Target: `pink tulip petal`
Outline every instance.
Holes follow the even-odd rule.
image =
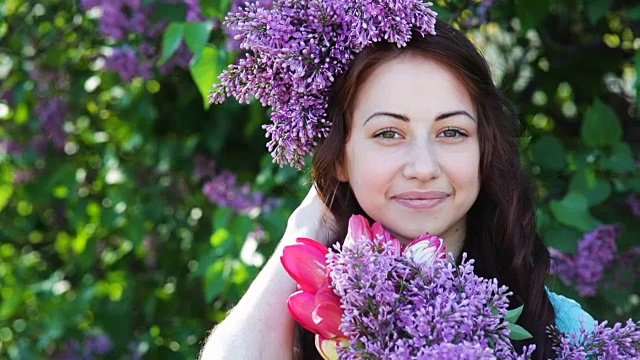
[[[348,232],[345,240],[344,245],[350,247],[352,242],[358,242],[363,240],[363,238],[368,239],[372,239],[372,234],[370,229],[368,220],[364,216],[360,215],[352,215],[349,220],[348,228]]]
[[[392,235],[385,229],[384,228],[381,223],[377,222],[376,222],[372,225],[371,229],[373,237],[377,239],[387,239],[392,238]]]
[[[316,307],[314,295],[304,291],[299,291],[292,294],[287,301],[289,311],[296,321],[297,321],[306,329],[315,333],[319,332],[316,324],[313,319],[313,312]]]
[[[442,259],[446,257],[444,241],[439,237],[425,233],[407,245],[403,252],[403,256],[413,260],[416,264],[433,264],[438,259]]]
[[[339,329],[342,319],[343,310],[339,306],[334,303],[326,302],[328,303],[318,303],[312,314],[312,319],[315,324],[317,331],[317,333],[328,338],[332,338],[338,336],[344,337],[344,334]]]
[[[402,246],[401,247],[401,242],[397,239],[378,222],[375,222],[372,227],[373,238],[377,241],[391,241],[393,246],[392,249],[393,253],[390,255],[400,255]]]
[[[336,304],[339,308],[341,304],[340,297],[334,293],[332,289],[326,286],[319,288],[315,295],[316,304],[321,303],[331,303]]]
[[[325,255],[312,246],[301,243],[287,246],[283,249],[283,254],[281,257],[281,263],[287,272],[299,285],[303,290],[315,293],[318,288],[328,283],[328,273]]]
[[[328,254],[328,248],[319,242],[315,240],[308,238],[306,238],[300,237],[295,240],[299,243],[300,243],[311,246],[321,253],[325,255]]]

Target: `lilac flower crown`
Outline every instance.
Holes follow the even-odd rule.
[[[228,96],[234,96],[238,101],[248,103],[253,95],[264,106],[271,106],[271,123],[262,125],[270,139],[267,146],[276,163],[281,165],[288,164],[300,169],[304,162],[304,155],[311,154],[318,140],[327,136],[331,125],[326,116],[326,112],[330,87],[335,77],[345,72],[354,56],[367,46],[384,40],[402,47],[407,45],[413,30],[424,36],[428,34],[435,35],[435,18],[438,14],[429,8],[432,4],[417,0],[275,0],[271,9],[261,8],[259,3],[248,4],[237,13],[229,14],[225,19],[225,24],[230,28],[240,32],[241,48],[251,50],[237,65],[232,65],[219,76],[220,84],[215,84],[209,99],[211,103],[220,103]]]

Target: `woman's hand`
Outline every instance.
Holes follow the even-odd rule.
[[[335,238],[335,218],[319,196],[314,185],[313,185],[299,206],[293,212],[289,218],[287,226],[283,240],[293,238],[294,242],[297,237],[306,237],[311,238],[327,246]]]

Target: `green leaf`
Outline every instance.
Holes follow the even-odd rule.
[[[612,4],[612,0],[587,0],[585,4],[585,9],[588,17],[591,23],[594,24],[603,16],[608,12]]]
[[[232,219],[231,223],[229,227],[230,231],[243,242],[247,234],[254,229],[255,223],[252,219],[245,215],[239,215]]]
[[[230,232],[225,228],[219,228],[211,235],[210,239],[210,243],[214,248],[222,246],[230,237]]]
[[[608,302],[616,307],[621,307],[623,308],[629,306],[629,296],[630,298],[629,290],[622,288],[622,287],[613,285],[611,282],[603,282],[598,285],[598,295],[599,295]],[[617,281],[628,281],[633,284],[634,278],[633,274],[632,276],[626,275],[630,278],[622,280],[622,279]],[[622,276],[625,269],[621,269],[620,273],[616,273],[617,279]]]
[[[538,207],[536,210],[536,224],[538,231],[547,227],[551,225],[553,220],[547,209],[543,209],[542,207]]]
[[[635,170],[636,166],[634,157],[633,152],[629,144],[621,142],[617,142],[612,147],[612,153],[610,157],[603,159],[602,164],[604,167],[618,174],[621,174],[631,172]]]
[[[3,298],[3,300],[0,304],[0,320],[6,321],[12,317],[18,310],[23,300],[22,296],[13,296],[11,297],[7,297]]]
[[[221,228],[225,228],[229,227],[232,215],[232,209],[221,207],[216,209],[213,219],[213,225],[214,231]]]
[[[522,29],[524,31],[535,27],[543,20],[544,20],[549,13],[549,8],[551,4],[551,0],[541,0],[537,1],[525,0],[518,0],[516,3],[516,13],[521,23]]]
[[[208,96],[213,84],[217,82],[217,78],[221,71],[221,67],[219,63],[218,51],[217,48],[211,45],[207,45],[202,51],[202,55],[198,61],[191,64],[190,69],[190,73],[200,92],[203,98],[205,110],[209,108]]]
[[[570,227],[560,226],[547,227],[541,232],[545,245],[556,249],[565,253],[573,254],[577,253],[577,242],[581,237],[582,233]]]
[[[640,20],[640,6],[636,6],[636,7],[629,9],[626,14],[631,20]]]
[[[608,181],[598,178],[593,170],[589,169],[583,169],[576,172],[571,179],[569,186],[569,192],[579,193],[585,196],[587,199],[589,207],[599,204],[608,199],[612,192],[612,188]]]
[[[619,119],[613,110],[607,105],[598,99],[596,99],[586,112],[584,121],[581,130],[581,138],[584,144],[592,148],[597,148],[615,144],[621,141],[622,137],[622,128]]]
[[[505,320],[512,324],[516,322],[520,316],[523,310],[524,306],[525,305],[522,305],[514,309],[510,310],[507,311],[507,315],[505,316]]]
[[[204,283],[205,281],[205,300],[209,303],[215,299],[222,292],[223,288],[229,277],[229,273],[226,269],[225,262],[226,264],[226,259],[220,259],[211,265],[210,265],[205,274]]]
[[[213,27],[213,21],[204,21],[202,22],[192,22],[186,23],[184,30],[184,38],[187,45],[194,55],[194,61],[196,61],[201,57],[203,49],[206,45]]]
[[[185,23],[181,22],[171,22],[165,31],[163,36],[161,58],[159,63],[162,64],[166,62],[175,52],[178,48],[182,40],[184,34],[185,28]]]
[[[9,201],[13,193],[13,186],[10,184],[2,184],[4,185],[0,185],[0,212],[5,208]]]
[[[573,227],[584,232],[590,231],[598,225],[598,222],[590,214],[588,208],[588,200],[583,194],[570,192],[561,201],[553,200],[550,205],[552,213],[558,222],[565,225]]]
[[[640,192],[640,178],[633,178],[631,179],[623,180],[623,182],[626,188],[627,188],[631,191],[636,192]]]
[[[564,147],[561,141],[557,137],[546,135],[537,140],[531,147],[531,151],[534,161],[543,169],[551,171],[560,171],[565,169],[566,165],[566,156]]]
[[[509,338],[513,340],[522,340],[529,339],[533,337],[528,331],[519,325],[510,323],[507,327],[510,331]]]
[[[91,229],[94,229],[86,226],[79,230],[77,235],[71,243],[71,247],[75,254],[79,254],[83,253],[87,247],[87,243],[91,235]]]
[[[170,3],[163,1],[153,1],[153,11],[151,17],[154,22],[161,21],[179,22],[185,19],[187,12],[187,6],[183,3]]]
[[[212,18],[222,18],[227,12],[231,4],[231,0],[200,0],[200,6],[201,12],[206,16]]]

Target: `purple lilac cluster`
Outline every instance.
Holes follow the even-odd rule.
[[[124,40],[130,34],[144,33],[149,25],[149,8],[143,4],[143,0],[111,0],[107,1],[101,0],[82,0],[81,4],[84,9],[87,10],[97,7],[101,8],[102,14],[99,24],[99,28],[101,33],[116,40]]]
[[[208,179],[204,184],[202,189],[204,194],[211,202],[224,207],[228,207],[242,213],[247,213],[251,212],[255,209],[260,209],[262,213],[268,213],[280,204],[279,199],[265,197],[263,193],[251,190],[250,184],[247,183],[242,185],[237,185],[237,176],[228,170],[223,170],[216,172],[214,161],[202,156],[196,156],[195,161],[195,174],[198,179]]]
[[[55,148],[59,150],[63,149],[67,139],[67,134],[63,128],[65,118],[67,114],[67,103],[58,96],[48,98],[44,98],[39,101],[36,107],[35,111],[40,121],[42,133],[41,136],[52,144]]]
[[[575,286],[581,296],[595,296],[598,285],[603,278],[606,269],[616,260],[617,246],[616,240],[619,235],[619,228],[614,225],[606,225],[599,227],[593,231],[585,234],[583,238],[578,241],[578,249],[575,255],[564,253],[550,247],[552,259],[551,273],[557,275],[566,284],[571,284]]]
[[[113,49],[113,53],[105,60],[105,70],[115,72],[119,74],[121,79],[126,82],[130,82],[137,76],[147,79],[151,78],[153,62],[145,61],[138,62],[138,52],[130,46],[126,45],[121,47]]]
[[[34,111],[40,126],[40,132],[30,140],[28,147],[42,154],[46,152],[50,143],[55,150],[62,150],[67,142],[68,135],[63,127],[68,111],[68,106],[66,100],[66,93],[70,85],[69,75],[61,70],[36,67],[29,71],[29,73],[36,85],[34,90],[36,102]]]
[[[428,7],[432,4],[417,0],[278,0],[273,2],[271,9],[267,9],[258,4],[248,4],[238,12],[230,14],[225,18],[225,25],[240,34],[235,37],[241,41],[241,48],[250,50],[238,64],[232,64],[220,77],[221,83],[214,85],[210,98],[211,103],[221,103],[225,97],[233,96],[240,102],[248,103],[254,97],[264,105],[272,108],[271,123],[263,126],[270,140],[267,145],[275,162],[300,168],[303,164],[305,155],[311,153],[318,139],[327,136],[330,124],[326,117],[327,100],[333,79],[344,72],[355,55],[374,42],[387,41],[400,47],[406,45],[414,30],[423,36],[435,33],[435,18],[437,14]]]
[[[162,19],[154,22],[152,20],[154,4],[146,4],[141,0],[83,0],[82,5],[85,11],[98,7],[102,12],[99,22],[99,29],[102,34],[121,42],[118,46],[114,47],[113,52],[105,58],[105,69],[119,74],[123,81],[129,82],[137,76],[148,80],[153,74],[153,70],[160,57],[160,40],[168,22]],[[168,61],[160,66],[159,70],[163,75],[177,69],[187,69],[192,58],[192,54],[183,43]],[[200,21],[204,19],[200,9],[200,0],[163,0],[167,3],[174,3],[183,2],[186,6],[186,21]],[[132,41],[136,42],[138,46],[131,46]]]
[[[86,337],[83,344],[76,340],[70,340],[64,347],[53,354],[52,359],[57,360],[89,360],[94,359],[100,355],[106,355],[113,347],[112,342],[108,336],[104,334],[98,334],[94,335],[90,335]]]
[[[232,28],[228,26],[224,26],[225,33],[227,34],[227,39],[226,44],[227,50],[232,51],[241,51],[241,40],[235,37],[242,34],[241,32]],[[229,13],[236,13],[242,9],[250,0],[233,0]],[[271,9],[273,4],[273,0],[259,0],[260,7],[267,9]]]
[[[467,260],[464,254],[461,265],[442,259],[433,264],[418,264],[405,257],[393,255],[395,250],[392,241],[377,243],[362,241],[331,249],[327,259],[335,293],[340,297],[344,312],[340,328],[349,339],[349,346],[338,348],[340,358],[428,359],[439,358],[482,359],[521,359],[530,358],[535,346],[527,347],[522,354],[518,354],[510,343],[508,325],[505,318],[511,294],[505,286],[499,286],[496,279],[483,279],[474,274],[473,260]]]
[[[594,331],[588,331],[583,328],[580,333],[568,335],[560,333],[556,327],[549,330],[550,337],[554,343],[553,347],[556,353],[558,359],[640,359],[640,322],[635,323],[630,319],[625,324],[617,323],[612,327],[607,327],[606,321],[600,323],[596,322]]]
[[[21,143],[17,141],[12,139],[7,139],[9,140],[0,140],[0,152],[2,152],[13,155],[19,155],[23,153],[24,152],[24,148]]]
[[[184,4],[186,5],[187,10],[186,17],[186,21],[191,22],[196,22],[203,21],[205,18],[201,11],[200,6],[200,0],[184,0]]]

